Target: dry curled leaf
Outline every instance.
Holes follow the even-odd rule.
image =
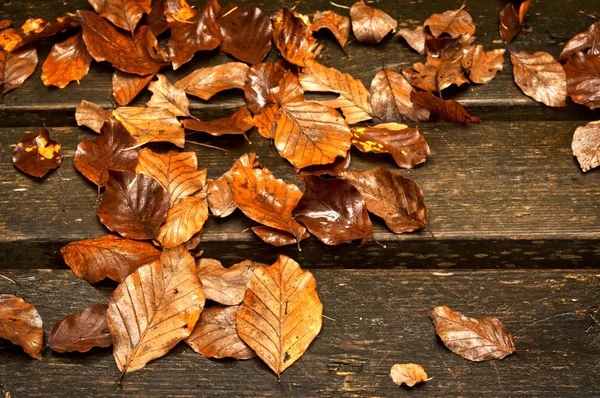
[[[85,46],[81,32],[61,43],[56,43],[42,66],[42,74],[41,78],[45,86],[55,86],[61,88],[66,87],[71,81],[75,81],[79,82],[88,73],[92,59]]]
[[[297,244],[304,239],[308,238],[311,234],[307,232],[297,241],[295,236],[289,233],[273,228],[265,226],[260,226],[258,227],[252,227],[251,229],[260,239],[269,244],[278,247]]]
[[[462,105],[456,101],[452,100],[443,100],[435,96],[429,91],[423,92],[411,92],[411,101],[421,107],[429,110],[433,114],[444,121],[462,123],[480,123],[481,119],[478,117],[469,115],[468,113]]]
[[[313,18],[313,22],[311,26],[311,31],[316,32],[322,29],[328,29],[335,37],[341,47],[345,47],[351,28],[350,18],[338,14],[329,10],[327,11],[316,11]]]
[[[405,29],[400,29],[396,35],[400,36],[406,40],[410,47],[419,53],[424,55],[427,51],[426,45],[426,41],[427,35],[423,26],[419,26],[412,30],[404,28]]]
[[[565,106],[567,91],[567,86],[566,75],[561,64],[556,61],[551,55],[545,52],[528,53],[526,52],[511,52],[511,59],[515,83],[519,86],[524,93],[535,100],[551,107],[560,107]]]
[[[342,172],[348,169],[350,165],[351,161],[350,151],[346,157],[339,157],[332,163],[327,164],[323,165],[316,165],[301,169],[295,169],[296,172],[299,178],[303,180],[306,175],[321,175],[338,176]]]
[[[246,10],[236,5],[232,5],[226,9],[222,10],[221,15],[218,20],[223,38],[221,49],[222,51],[231,55],[240,60],[253,65],[262,61],[267,55],[271,49],[272,26],[268,15],[259,9],[255,7]]]
[[[519,6],[519,19],[521,23],[523,23],[528,11],[529,7],[531,4],[532,0],[523,0]]]
[[[426,382],[428,380],[427,375],[425,371],[421,365],[409,363],[410,364],[396,364],[392,366],[390,373],[392,380],[398,385],[406,384],[408,387],[412,387],[418,383],[422,382]]]
[[[316,291],[316,280],[310,272],[302,270],[297,262],[281,254],[277,261],[269,267],[259,266],[248,283],[248,289],[236,317],[236,327],[238,334],[278,376],[302,356],[321,329],[323,306]]]
[[[486,317],[478,319],[466,317],[462,313],[453,311],[448,306],[439,306],[433,308],[428,314],[432,320],[438,335],[448,349],[466,359],[477,362],[495,359],[502,359],[515,351],[515,345],[511,335],[498,318],[490,318]]]
[[[499,14],[499,31],[501,36],[508,45],[519,32],[521,28],[521,21],[519,20],[519,16],[512,2],[509,2]]]
[[[428,212],[424,202],[423,194],[418,184],[411,180],[402,176],[398,173],[380,167],[368,171],[362,172],[347,171],[340,174],[340,177],[346,179],[356,187],[362,195],[370,212],[382,218],[390,229],[397,234],[414,231],[427,226]]]
[[[157,260],[160,253],[152,244],[123,238],[115,235],[107,235],[102,237],[72,242],[61,248],[60,252],[65,262],[71,269],[76,276],[91,283],[96,283],[106,278],[119,282],[123,281],[127,276],[141,266]]]
[[[0,98],[8,92],[17,88],[23,84],[34,72],[38,62],[37,52],[35,48],[25,48],[9,53],[0,49]]]
[[[476,29],[470,14],[464,10],[466,3],[465,1],[460,9],[454,10],[449,10],[443,13],[430,15],[430,18],[425,21],[424,26],[429,28],[432,35],[437,38],[444,34],[446,34],[454,38],[464,35],[473,35]]]
[[[112,76],[112,95],[118,105],[124,106],[130,103],[148,84],[154,78],[155,74],[151,74],[144,76],[140,76],[136,74],[126,73],[116,69],[115,70]]]
[[[577,128],[574,133],[572,143],[572,148],[573,154],[577,159],[583,172],[586,172],[596,167],[600,166],[600,121],[591,122],[586,125]]]
[[[155,238],[161,226],[166,218],[169,207],[169,196],[162,186],[155,180],[147,176],[126,171],[109,171],[109,178],[104,196],[97,211],[97,215],[102,223],[110,230],[118,233],[125,238],[143,240]]]
[[[146,105],[149,107],[153,107],[164,108],[176,116],[190,116],[189,107],[189,101],[184,90],[173,85],[168,81],[167,77],[161,74],[157,74],[158,80],[151,83],[150,82],[149,89],[153,94],[151,98]]]
[[[224,305],[237,305],[241,303],[244,297],[246,290],[246,285],[257,267],[264,264],[257,263],[249,260],[245,260],[228,268],[224,268],[218,260],[201,258],[197,261],[197,275],[202,283],[203,289],[206,299],[214,301]]]
[[[118,107],[113,112],[114,118],[121,122],[123,125],[137,141],[139,146],[152,142],[169,142],[179,147],[183,147],[185,142],[185,133],[183,128],[175,115],[166,109],[158,107]]]
[[[182,247],[164,251],[159,260],[139,268],[125,279],[115,290],[110,299],[107,314],[107,323],[113,339],[115,361],[122,374],[140,369],[147,363],[164,355],[180,342],[190,335],[199,317],[205,302],[201,284],[195,272],[194,258]]]
[[[370,92],[373,118],[379,121],[386,122],[397,122],[406,120],[416,122],[429,120],[430,112],[412,103],[410,95],[413,90],[411,86],[401,74],[386,70],[378,72],[371,83]]]
[[[188,241],[197,233],[202,230],[204,224],[208,218],[208,207],[205,199],[197,196],[189,196],[182,199],[169,209],[165,223],[161,226],[156,239],[164,248],[174,248]]]
[[[202,313],[198,322],[192,333],[185,341],[192,349],[208,358],[232,358],[241,360],[254,358],[256,355],[253,350],[244,343],[237,334],[236,327],[236,316],[239,306],[226,306],[218,305],[205,309]]]
[[[109,20],[118,27],[134,33],[135,28],[142,17],[145,13],[150,13],[151,9],[151,0],[88,0],[90,4],[99,15]]]
[[[397,21],[382,10],[367,5],[361,0],[352,5],[350,9],[350,17],[352,21],[352,27],[354,34],[359,42],[373,43],[373,44],[381,42],[389,33],[395,33],[397,26]]]
[[[586,106],[591,109],[595,109],[600,108],[600,92],[598,89],[600,86],[600,55],[595,55],[585,54],[578,52],[569,58],[567,62],[564,66],[564,70],[566,74],[567,82],[567,94],[575,102]]]
[[[503,68],[504,57],[505,49],[498,49],[487,52],[485,52],[482,45],[477,45],[470,48],[462,58],[462,65],[465,70],[468,71],[471,82],[478,84],[485,84],[491,81],[499,71],[500,72]]]
[[[187,94],[199,97],[204,100],[207,100],[217,93],[225,90],[236,89],[244,89],[246,77],[249,68],[246,64],[238,62],[232,62],[218,65],[211,67],[197,69],[186,77],[176,82],[175,86],[184,90]]]
[[[310,26],[306,24],[304,20],[298,16],[289,8],[284,8],[281,14],[281,17],[276,19],[273,25],[273,39],[283,58],[291,63],[302,67],[306,66],[307,60],[314,60],[319,51],[318,44],[312,33]]]
[[[104,109],[94,103],[82,100],[76,109],[76,113],[75,116],[78,126],[87,126],[96,133],[100,133],[103,126],[110,117],[111,119],[112,111]]]
[[[44,177],[50,170],[58,168],[61,164],[62,156],[61,146],[59,142],[51,138],[49,130],[44,127],[36,132],[24,135],[15,147],[13,151],[13,163],[17,168],[25,173],[35,177]]]
[[[242,107],[230,116],[218,119],[207,121],[202,121],[195,119],[186,119],[182,120],[182,123],[185,128],[189,130],[204,132],[215,136],[228,135],[244,135],[249,130],[254,127],[254,121],[251,114],[246,107]]]
[[[38,312],[34,306],[26,302],[22,298],[8,294],[0,294],[0,338],[8,340],[15,344],[20,345],[27,354],[36,359],[42,359],[41,351],[43,347],[43,322]]]
[[[247,108],[254,114],[258,114],[262,112],[264,108],[269,105],[268,97],[272,90],[279,86],[279,83],[286,73],[285,69],[279,61],[275,63],[261,63],[251,66],[247,73],[245,83],[244,89],[246,104]]]
[[[574,54],[581,51],[587,51],[588,54],[596,55],[600,55],[600,20],[591,25],[587,30],[576,35],[567,42],[558,59],[561,62],[566,60]]]
[[[80,24],[76,15],[71,13],[67,13],[51,21],[45,21],[39,18],[30,18],[18,29],[7,29],[0,32],[0,48],[9,52],[13,52],[18,49],[27,45],[32,44],[44,39],[73,28]]]
[[[106,321],[106,313],[108,306],[105,304],[97,304],[77,313],[72,314],[65,318],[56,322],[48,338],[48,346],[54,351],[62,353],[67,352],[87,352],[95,347],[108,347],[112,345],[112,339]]]

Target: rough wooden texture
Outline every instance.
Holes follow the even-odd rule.
[[[600,326],[585,332],[590,323],[587,313],[589,307],[599,304],[600,275],[594,271],[487,271],[463,271],[459,272],[315,270],[319,294],[325,309],[324,314],[336,320],[324,319],[322,332],[299,361],[283,373],[281,384],[261,360],[237,361],[208,360],[181,344],[165,357],[151,363],[141,370],[127,375],[122,386],[117,385],[119,373],[113,360],[111,349],[95,349],[88,354],[57,354],[45,349],[43,361],[36,361],[26,356],[19,347],[5,346],[0,349],[0,387],[16,398],[40,396],[64,396],[67,387],[71,396],[217,396],[346,397],[395,396],[404,392],[392,382],[388,372],[394,363],[411,362],[422,364],[433,380],[412,390],[410,396],[537,397],[597,397],[600,348]],[[515,354],[501,361],[477,363],[467,361],[447,350],[436,336],[427,312],[435,305],[447,305],[470,316],[494,316],[500,318],[513,335],[518,349],[529,351]],[[111,290],[108,286],[94,288],[67,271],[11,271],[5,273],[19,282],[21,287],[0,280],[0,288],[3,292],[18,294],[37,307],[43,319],[46,336],[55,321],[95,303],[107,301]]]

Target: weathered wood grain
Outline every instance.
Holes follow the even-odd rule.
[[[11,398],[63,396],[187,396],[220,397],[243,396],[320,397],[349,397],[394,396],[408,392],[396,386],[388,375],[393,363],[414,362],[423,365],[432,380],[410,391],[411,396],[528,397],[589,397],[597,395],[600,351],[600,326],[585,332],[590,323],[587,313],[589,307],[599,304],[600,276],[597,271],[493,271],[467,272],[314,270],[319,295],[324,305],[325,318],[322,332],[299,361],[283,373],[281,384],[261,360],[237,361],[208,360],[181,345],[168,355],[127,376],[122,386],[117,385],[119,373],[113,360],[111,349],[95,349],[88,354],[57,354],[45,349],[43,361],[36,361],[26,356],[20,348],[7,345],[0,348],[0,389],[11,393]],[[498,316],[513,335],[518,349],[529,351],[512,355],[501,361],[478,363],[469,362],[447,350],[435,335],[434,329],[426,313],[435,305],[448,305],[473,317]],[[20,286],[0,280],[0,292],[17,294],[35,305],[43,318],[46,336],[55,321],[95,303],[107,301],[111,289],[107,286],[94,288],[67,271],[11,271],[3,272],[18,281]]]

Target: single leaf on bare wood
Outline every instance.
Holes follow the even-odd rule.
[[[232,358],[241,360],[254,358],[256,355],[253,350],[244,343],[237,334],[236,327],[236,316],[239,306],[226,306],[218,305],[205,309],[202,313],[199,320],[192,333],[185,341],[192,349],[208,358]]]
[[[107,314],[107,323],[113,339],[115,361],[122,374],[140,369],[147,363],[164,355],[180,342],[190,335],[203,309],[205,300],[200,282],[195,272],[194,258],[181,246],[176,249],[167,250],[161,255],[159,260],[139,268],[125,279],[115,290],[110,299]]]
[[[87,50],[82,38],[81,32],[61,43],[55,44],[46,60],[42,66],[42,80],[45,86],[55,86],[61,88],[66,87],[71,81],[75,81],[79,82],[88,73],[92,59]]]
[[[427,51],[426,45],[426,41],[427,35],[423,26],[419,26],[412,30],[404,28],[405,29],[400,29],[396,35],[401,37],[405,39],[409,46],[419,53],[424,55]]]
[[[502,359],[515,351],[515,345],[511,335],[499,319],[486,317],[478,319],[466,317],[462,313],[453,311],[448,306],[439,306],[433,308],[428,314],[432,320],[437,334],[448,349],[466,359],[477,362],[495,359]]]
[[[155,180],[147,176],[126,171],[109,171],[109,179],[103,199],[97,211],[97,215],[102,223],[110,230],[118,233],[125,238],[143,240],[155,238],[166,217],[169,206],[169,196],[162,186]]]
[[[21,298],[10,294],[0,294],[0,338],[8,340],[15,344],[20,345],[27,354],[36,359],[42,359],[41,351],[43,347],[43,321],[35,307],[33,305],[26,302]]]
[[[576,35],[567,42],[558,59],[558,60],[562,62],[566,60],[574,54],[580,51],[586,51],[587,49],[588,54],[596,55],[600,55],[600,20],[591,25],[587,30]]]
[[[425,371],[421,365],[409,363],[410,364],[396,364],[392,366],[390,373],[392,380],[398,385],[406,384],[408,387],[412,387],[418,383],[422,382],[426,382],[428,380],[427,375]]]
[[[106,321],[106,313],[108,306],[105,304],[97,304],[77,313],[72,314],[65,318],[56,322],[48,338],[48,346],[54,351],[62,353],[67,352],[87,352],[95,347],[108,347],[112,345],[112,339]]]
[[[313,18],[313,22],[311,26],[311,31],[316,32],[322,29],[327,29],[335,36],[341,47],[345,47],[351,28],[350,18],[342,16],[330,10],[328,11],[316,11]]]
[[[74,159],[74,164],[75,168],[91,181],[100,187],[106,185],[109,177],[108,170],[127,171],[134,171],[138,160],[139,148],[130,149],[137,144],[137,140],[130,135],[120,122],[114,119],[109,119],[105,123],[101,130],[100,134],[94,141],[89,141],[85,139],[78,145]]]
[[[265,226],[261,226],[257,227],[252,227],[251,229],[260,239],[269,244],[278,247],[297,244],[304,239],[309,238],[311,233],[305,232],[303,236],[297,241],[295,236],[287,232],[283,231],[273,228]]]
[[[397,234],[417,230],[427,226],[428,212],[424,202],[423,194],[419,186],[413,181],[387,169],[379,167],[362,173],[348,171],[341,173],[340,177],[346,179],[356,187],[362,195],[370,212],[382,218],[390,229]]]
[[[236,327],[238,334],[278,376],[303,355],[312,341],[321,330],[323,306],[316,291],[316,280],[310,272],[302,270],[297,262],[281,254],[277,261],[269,267],[259,266],[248,283],[248,289],[236,317]]]
[[[225,90],[236,89],[244,89],[246,77],[249,68],[246,64],[238,62],[232,62],[218,65],[211,67],[197,69],[186,77],[176,82],[175,86],[184,90],[188,94],[207,100],[217,93]]]
[[[155,74],[151,74],[144,76],[140,76],[136,74],[126,73],[116,69],[115,70],[112,76],[112,95],[118,105],[123,106],[128,104],[147,86],[150,81],[154,78]]]
[[[530,53],[524,52],[511,52],[511,58],[515,83],[519,86],[524,93],[535,100],[551,107],[560,107],[565,106],[567,91],[567,84],[566,75],[561,64],[554,59],[549,53],[543,52]]]
[[[188,241],[197,233],[202,230],[204,224],[208,217],[208,207],[205,199],[197,196],[189,196],[182,199],[169,209],[165,223],[161,226],[156,239],[164,248],[174,248]]]
[[[230,54],[236,58],[252,65],[259,63],[267,56],[271,49],[272,27],[269,16],[259,9],[255,7],[246,10],[236,5],[231,5],[222,11],[218,20],[223,38],[221,49],[224,52]]]
[[[468,113],[462,105],[456,101],[452,100],[443,100],[435,96],[430,91],[426,91],[422,92],[411,92],[411,101],[419,106],[428,110],[442,120],[450,122],[465,123],[480,123],[481,119],[478,117],[469,115]]]
[[[278,87],[279,83],[284,76],[286,72],[285,68],[281,65],[281,61],[274,63],[261,63],[251,66],[247,73],[245,83],[244,89],[246,104],[247,108],[254,114],[258,114],[262,112],[264,108],[269,105],[268,97],[272,90]]]
[[[293,11],[287,7],[282,10],[281,17],[276,19],[273,25],[273,39],[282,56],[289,62],[302,67],[306,66],[307,60],[313,60],[319,52],[318,44],[312,33],[310,26],[306,24],[303,19],[295,15]]]
[[[600,86],[600,55],[585,54],[578,52],[570,57],[564,67],[567,79],[567,92],[574,102],[585,105],[591,109],[595,109],[600,108],[600,92],[598,89]]]
[[[201,258],[197,262],[197,273],[202,283],[204,292],[206,299],[214,301],[224,305],[237,305],[241,303],[244,297],[247,283],[254,273],[255,269],[259,266],[264,264],[257,263],[249,260],[245,260],[228,268],[224,268],[218,260]]]
[[[145,104],[149,107],[156,107],[166,109],[176,116],[190,116],[189,107],[189,101],[184,90],[175,86],[170,83],[165,75],[159,74],[157,76],[158,80],[150,83],[149,89],[153,94],[150,100]]]
[[[106,278],[119,282],[123,281],[126,277],[142,265],[155,261],[160,256],[160,252],[150,243],[125,239],[115,235],[106,235],[106,236],[85,240],[72,242],[61,248],[61,253],[65,262],[71,269],[76,276],[91,283],[96,283]]]
[[[519,20],[519,16],[512,2],[509,2],[499,14],[499,31],[501,36],[508,45],[519,32],[521,28],[521,21]]]
[[[397,21],[382,10],[367,5],[361,0],[352,5],[350,9],[350,17],[352,21],[352,27],[354,34],[359,42],[373,43],[373,44],[381,42],[389,33],[395,33],[397,26]]]
[[[207,121],[202,121],[195,119],[186,119],[182,120],[182,123],[185,128],[189,130],[204,132],[215,136],[228,135],[244,135],[249,130],[254,127],[254,122],[251,114],[246,107],[242,107],[230,116],[218,119]]]
[[[105,110],[99,106],[91,102],[84,100],[83,99],[76,109],[76,113],[75,116],[78,126],[87,126],[96,133],[100,133],[103,125],[107,120],[111,118],[112,114],[112,110]]]
[[[352,128],[352,144],[362,152],[384,153],[388,153],[392,155],[397,165],[403,168],[411,168],[418,164],[425,162],[427,156],[430,152],[429,147],[425,139],[419,132],[417,127],[411,128],[405,125],[396,123],[387,123],[373,126],[374,127],[358,127]]]
[[[177,118],[169,110],[158,107],[119,107],[113,111],[114,118],[121,122],[133,137],[137,139],[138,146],[151,142],[169,142],[179,147],[183,147],[185,142],[185,133],[183,128]]]
[[[411,86],[401,74],[386,70],[378,72],[371,83],[370,92],[373,118],[385,122],[397,122],[406,120],[416,122],[429,120],[430,112],[426,109],[419,107],[411,102],[410,95],[413,90]]]
[[[61,146],[59,142],[51,138],[49,130],[44,127],[36,132],[24,135],[15,147],[13,151],[13,163],[17,168],[25,173],[35,177],[44,177],[50,170],[58,168],[61,164],[62,156]]]
[[[9,53],[0,49],[0,98],[8,92],[17,88],[23,84],[34,72],[38,62],[37,52],[35,48],[25,48]]]
[[[425,21],[424,26],[429,28],[433,36],[437,38],[444,34],[446,34],[453,38],[462,36],[466,34],[473,35],[476,29],[471,16],[468,12],[464,11],[466,5],[466,1],[459,10],[450,10],[440,14],[433,14]]]
[[[144,13],[150,13],[151,9],[151,0],[88,0],[90,4],[99,15],[108,19],[115,25],[130,32],[134,32],[135,28],[142,17]]]
[[[463,57],[462,60],[462,66],[468,71],[471,82],[479,84],[485,84],[491,81],[499,71],[500,72],[503,68],[504,57],[505,49],[497,49],[487,52],[485,52],[482,45],[477,45],[471,47]]]
[[[45,21],[39,18],[30,18],[18,29],[7,29],[0,32],[0,48],[9,52],[13,52],[18,49],[27,45],[35,43],[41,40],[55,35],[78,26],[79,22],[77,16],[71,13],[67,13],[51,21]]]
[[[581,168],[584,173],[596,167],[600,166],[600,121],[591,122],[584,126],[578,127],[573,135],[572,146],[573,155],[576,156]]]
[[[171,207],[184,198],[193,194],[201,190],[205,184],[207,169],[197,170],[198,165],[196,152],[180,152],[173,150],[165,154],[154,153],[151,149],[147,148],[141,150],[136,168],[136,172],[146,175],[159,182],[168,194],[170,205]]]
[[[83,27],[83,38],[90,54],[97,62],[108,61],[115,67],[124,72],[136,74],[143,76],[158,72],[162,67],[167,65],[168,58],[166,53],[160,47],[156,39],[147,25],[140,26],[133,35],[129,32],[120,31],[105,19],[91,11],[79,10],[77,14]]]

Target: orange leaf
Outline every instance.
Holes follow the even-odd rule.
[[[144,13],[150,13],[151,9],[151,0],[87,0],[97,13],[111,21],[115,25],[120,28],[133,32]]]
[[[37,52],[35,48],[27,48],[9,53],[0,49],[0,98],[8,92],[17,88],[22,85],[24,81],[28,79],[34,72],[38,62]]]
[[[197,69],[189,75],[175,83],[175,87],[182,88],[188,94],[199,97],[204,100],[207,100],[217,93],[225,90],[234,89],[244,89],[246,76],[249,68],[245,63],[233,62],[210,67]]]
[[[373,44],[381,42],[385,36],[396,31],[397,25],[397,21],[382,10],[372,7],[366,5],[363,0],[361,0],[352,5],[350,12],[350,16],[352,20],[352,26],[354,34],[359,42],[373,43]]]
[[[62,88],[66,87],[71,81],[75,81],[79,82],[81,78],[87,75],[92,59],[87,50],[83,41],[81,33],[79,33],[74,36],[61,43],[54,44],[48,57],[42,66],[42,81],[47,86],[53,85]]]
[[[165,223],[161,226],[156,239],[165,248],[173,248],[186,242],[202,229],[208,217],[208,207],[205,199],[195,196],[189,196],[182,199],[169,209]]]
[[[112,76],[112,94],[117,104],[121,106],[124,106],[128,104],[147,86],[150,81],[154,78],[155,74],[151,74],[144,76],[140,76],[136,74],[125,73],[117,69],[116,68]]]
[[[177,118],[168,109],[153,107],[119,107],[113,111],[113,116],[122,123],[132,136],[136,138],[138,142],[138,146],[151,142],[169,142],[179,147],[183,147],[185,142],[185,133],[183,128]]]
[[[15,344],[20,345],[27,354],[36,359],[42,359],[41,351],[43,347],[43,322],[36,308],[22,299],[16,296],[8,294],[0,294],[0,338],[8,340]]]

